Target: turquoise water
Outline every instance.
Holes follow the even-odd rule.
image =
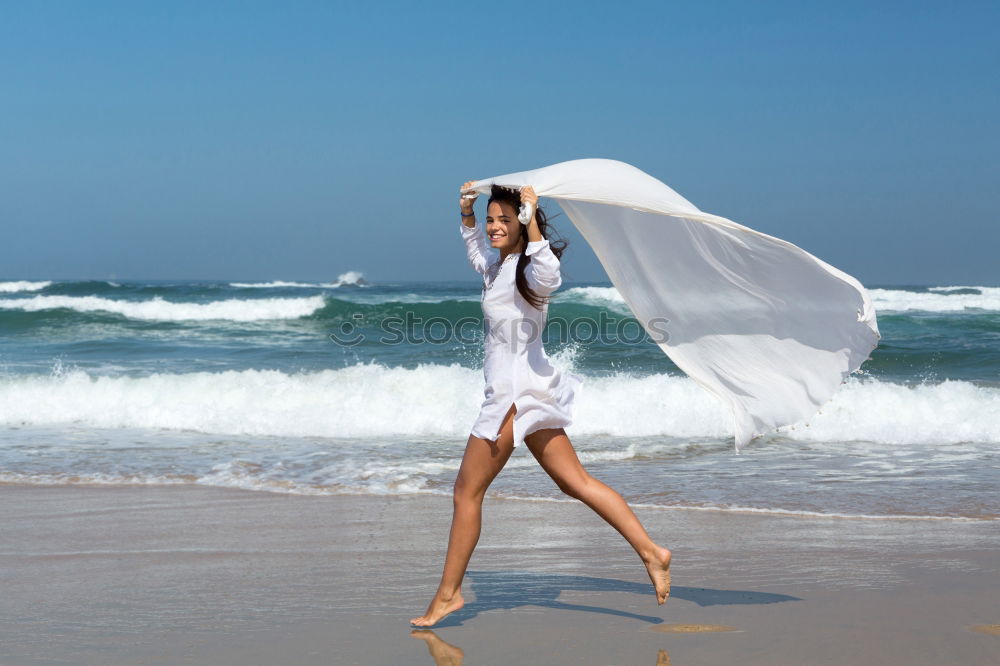
[[[475,282],[370,284],[353,272],[329,283],[0,281],[0,483],[202,483],[280,493],[448,493],[482,397],[480,290]],[[715,399],[684,376],[643,333],[614,289],[606,284],[564,284],[550,306],[546,348],[556,362],[588,380],[569,433],[587,468],[635,503],[691,509],[788,511],[839,515],[990,519],[1000,515],[996,489],[1000,472],[1000,286],[869,286],[883,339],[871,358],[809,423],[758,438],[739,457],[733,454],[727,416]],[[560,499],[560,495],[524,448],[496,481],[491,492],[533,500]]]

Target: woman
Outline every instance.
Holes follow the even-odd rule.
[[[493,185],[487,211],[486,230],[492,252],[476,223],[473,207],[475,196],[460,199],[462,231],[471,265],[484,276],[482,304],[486,327],[484,371],[486,379],[485,400],[470,435],[454,486],[454,512],[445,564],[440,585],[425,614],[409,621],[416,626],[431,626],[465,605],[460,588],[469,561],[480,536],[482,502],[487,489],[521,440],[563,492],[584,502],[620,532],[641,557],[661,605],[669,595],[671,551],[653,542],[621,495],[585,472],[563,428],[571,423],[572,404],[581,379],[572,373],[561,373],[550,364],[541,343],[549,296],[561,285],[559,260],[566,242],[551,246],[547,238],[547,218],[531,185],[517,191]],[[534,213],[528,225],[521,225],[518,214],[522,202],[531,204]],[[476,181],[467,181],[460,192],[468,191]]]

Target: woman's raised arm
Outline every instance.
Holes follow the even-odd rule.
[[[532,206],[533,214],[525,230],[527,241],[524,254],[532,258],[525,268],[524,273],[529,287],[537,293],[544,296],[556,290],[561,284],[560,262],[549,246],[549,241],[542,236],[537,223],[537,213],[538,197],[531,185],[522,188],[520,192],[522,202]]]
[[[461,219],[461,233],[465,242],[469,261],[473,268],[481,274],[485,274],[489,264],[488,249],[484,235],[477,225],[474,210],[474,202],[478,194],[470,198],[460,197]],[[476,181],[467,181],[459,191],[464,193]]]

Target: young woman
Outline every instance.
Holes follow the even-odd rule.
[[[485,399],[471,432],[454,486],[454,513],[441,583],[425,614],[409,621],[416,626],[431,626],[464,605],[460,587],[481,532],[482,502],[487,489],[521,440],[563,492],[585,503],[620,532],[639,555],[654,586],[659,605],[669,596],[671,551],[654,543],[620,494],[586,473],[563,427],[570,425],[575,391],[579,388],[581,378],[571,373],[560,373],[548,360],[541,343],[549,297],[561,284],[559,260],[566,242],[548,243],[546,214],[537,207],[537,196],[529,185],[519,191],[493,186],[487,209],[486,238],[477,227],[473,208],[474,198],[460,198],[462,231],[471,265],[483,276],[482,306],[486,326],[484,372],[486,380]],[[522,202],[532,204],[534,215],[526,226],[517,219]],[[467,181],[460,190],[465,193],[476,181]]]

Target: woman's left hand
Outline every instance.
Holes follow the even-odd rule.
[[[532,186],[526,184],[520,191],[520,197],[522,205],[531,204],[531,217],[526,226],[529,227],[534,227],[537,223],[536,217],[538,196],[536,194]]]
[[[521,203],[530,203],[536,210],[538,198],[532,186],[526,184],[520,191]]]

